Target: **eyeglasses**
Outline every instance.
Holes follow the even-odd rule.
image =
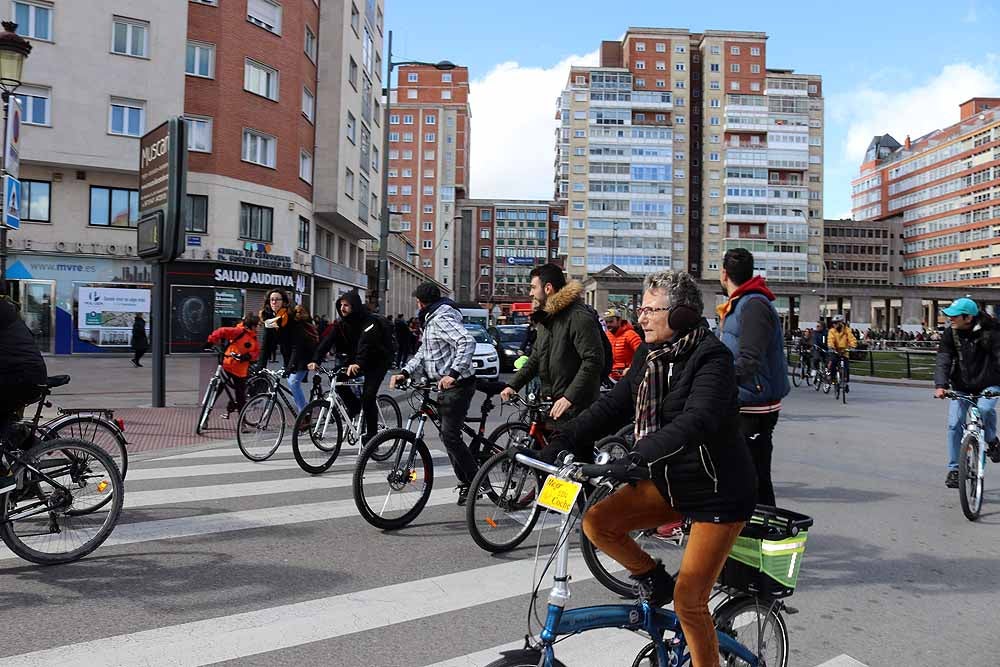
[[[635,310],[639,318],[645,315],[651,315],[652,313],[669,311],[671,309],[668,307],[640,307]]]

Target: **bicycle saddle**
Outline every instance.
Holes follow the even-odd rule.
[[[71,376],[67,375],[58,375],[54,376],[48,376],[45,386],[48,388],[54,388],[62,386],[68,384],[71,380]]]
[[[506,387],[506,383],[500,381],[484,380],[476,380],[475,385],[476,390],[481,392],[490,397],[500,394]]]

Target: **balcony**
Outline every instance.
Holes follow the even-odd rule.
[[[771,129],[771,125],[766,115],[761,117],[738,117],[731,120],[727,116],[724,126],[725,131],[740,131],[765,132]]]

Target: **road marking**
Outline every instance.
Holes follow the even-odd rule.
[[[649,638],[623,630],[606,628],[591,631],[559,642],[555,649],[555,656],[561,662],[567,665],[586,665],[590,667],[619,667],[630,664],[642,648],[650,642]],[[483,667],[500,658],[500,652],[523,649],[524,639],[513,642],[429,665],[425,667]]]
[[[846,654],[842,654],[836,657],[815,667],[868,667],[865,664],[860,662]]]

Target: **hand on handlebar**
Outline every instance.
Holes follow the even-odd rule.
[[[947,399],[947,389],[942,388],[935,389],[934,397],[937,399]]]
[[[500,396],[501,400],[505,402],[510,401],[513,397],[517,396],[517,392],[512,387],[508,386],[501,391]]]
[[[315,362],[311,362],[307,364],[307,369],[310,371],[315,371],[318,366]]]
[[[401,385],[406,384],[407,376],[402,374],[399,374],[391,376],[389,385],[390,389],[395,389]]]

